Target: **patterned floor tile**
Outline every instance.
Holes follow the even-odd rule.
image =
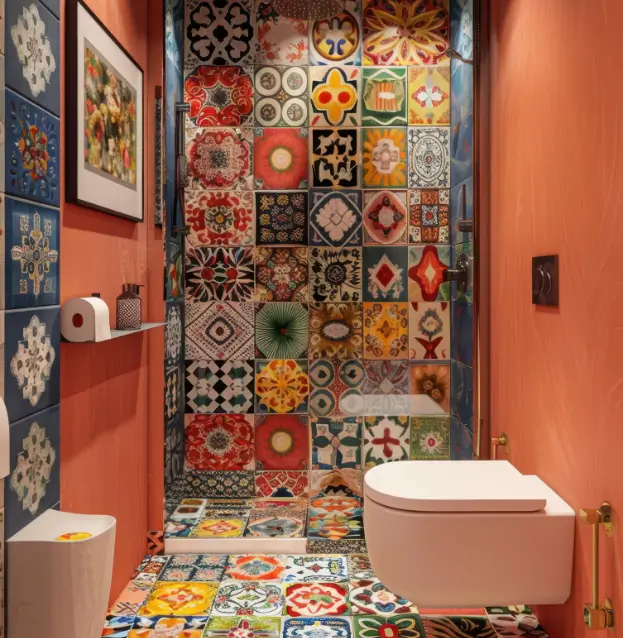
[[[209,614],[218,588],[217,583],[179,582],[158,582],[147,598],[144,605],[140,610],[138,615],[150,616],[154,615],[181,616],[191,616]]]
[[[446,188],[433,189],[422,188],[409,191],[409,242],[414,244],[423,243],[437,243],[444,244],[450,242],[450,191]]]
[[[281,585],[268,582],[223,581],[220,586],[214,602],[213,616],[278,616],[282,614],[284,607],[284,596]]]
[[[351,638],[353,635],[351,619],[347,618],[329,618],[288,618],[284,620],[283,638]]]
[[[307,360],[276,359],[271,361],[256,360],[256,413],[306,413],[308,409],[309,381]]]
[[[315,510],[311,510],[310,515],[307,535],[309,540],[321,540],[336,541],[360,539],[364,539],[363,519],[361,514],[349,516],[339,513],[320,514]]]
[[[231,580],[240,581],[282,581],[285,575],[285,556],[247,555],[229,556],[226,570],[223,577],[223,581]]]
[[[372,569],[370,560],[367,554],[348,554],[348,563],[349,575],[352,580],[359,580],[376,579],[375,575]]]
[[[360,93],[361,69],[356,67],[337,67],[315,66],[310,68],[310,109],[310,126],[357,126],[361,125],[360,102]]]
[[[362,135],[362,184],[364,188],[378,188],[405,189],[408,183],[407,172],[407,128],[364,128]]]
[[[367,548],[365,539],[344,540],[333,541],[329,540],[315,540],[309,539],[306,548],[308,554],[352,554],[367,553]]]
[[[334,468],[330,470],[313,470],[311,476],[311,488],[310,493],[312,497],[329,496],[361,497],[363,492],[363,474],[360,469],[348,468]]]
[[[363,254],[363,273],[364,277],[363,294],[364,301],[407,301],[407,285],[408,251],[406,247],[379,247],[365,246]]]
[[[408,309],[409,305],[405,303],[363,303],[364,319],[363,331],[364,337],[364,356],[367,360],[378,359],[401,359],[407,356],[409,332]]]
[[[256,304],[255,312],[255,336],[257,356],[268,359],[294,359],[306,357],[309,331],[308,308],[306,304],[296,303],[271,302]]]
[[[106,619],[102,634],[102,638],[128,638],[128,634],[132,627],[136,618],[135,614],[125,616],[114,616],[108,615]]]
[[[205,627],[208,621],[208,616],[189,615],[185,617],[155,616],[140,616],[135,619],[133,627],[128,634],[128,638],[151,638],[151,636],[157,636],[162,635],[173,638],[201,638]]]
[[[286,192],[282,191],[256,191],[256,242],[258,246],[265,245],[280,245],[307,244],[307,228],[308,196],[307,192],[301,191]],[[282,188],[288,188],[299,187],[290,185]]]
[[[340,616],[348,613],[347,592],[347,585],[334,583],[298,583],[285,585],[286,612],[288,616],[297,617]]]
[[[309,432],[308,417],[304,415],[257,415],[256,419],[255,438],[255,454],[257,469],[262,470],[308,470],[309,446]]]
[[[393,594],[388,590],[377,579],[369,579],[365,580],[351,580],[349,584],[349,602],[354,616],[369,615],[392,616],[398,614],[417,614],[418,610],[415,605]]]
[[[310,249],[310,283],[312,299],[318,302],[357,302],[362,300],[362,249],[358,247],[337,248],[314,247]]]
[[[278,617],[265,617],[247,616],[243,618],[212,616],[208,622],[203,638],[231,638],[234,636],[241,638],[251,638],[254,636],[258,638],[281,638],[281,626],[282,620]]]
[[[358,468],[361,464],[361,453],[362,427],[361,418],[355,417],[332,418],[320,417],[312,417],[311,421],[312,437],[312,460],[314,469],[331,469],[335,467],[344,468]]]
[[[257,126],[268,127],[275,127],[288,126],[295,127],[306,126],[308,119],[308,73],[306,68],[291,66],[267,66],[263,67],[256,67],[255,76],[256,97],[255,102],[255,118]]]
[[[360,245],[362,240],[361,231],[362,216],[361,211],[361,192],[354,190],[344,190],[340,191],[312,189],[310,193],[310,212],[309,216],[310,230],[310,244],[338,248],[351,245]]]
[[[406,109],[407,101],[406,68],[401,68],[363,68],[362,114],[362,125],[368,126],[407,125]]]
[[[203,514],[205,507],[205,499],[182,499],[179,504],[172,513],[170,517],[171,520],[179,521],[186,520],[198,520]]]
[[[496,638],[497,634],[492,626],[486,618],[470,617],[436,617],[431,616],[421,618],[426,638]]]
[[[421,619],[418,614],[404,614],[392,616],[356,616],[353,620],[356,638],[376,638],[386,632],[388,634],[397,638],[424,638],[424,632]]]
[[[231,413],[245,414],[253,411],[254,393],[254,375],[253,360],[202,360],[202,361],[185,361],[185,378],[186,412],[198,414]]]
[[[330,556],[324,555],[320,556],[305,555],[301,556],[288,556],[283,580],[288,583],[343,582],[348,580],[348,568],[347,561],[345,556]]]
[[[308,247],[256,247],[255,255],[256,263],[256,301],[264,302],[271,301],[307,301],[308,293]]]
[[[308,145],[307,128],[256,128],[254,144],[254,165],[255,185],[256,189],[267,190],[289,190],[306,189],[308,185]]]
[[[159,581],[167,581],[182,582],[189,581],[212,582],[220,582],[224,572],[227,558],[226,556],[216,555],[177,554],[171,557],[166,567],[161,573],[159,577]]]
[[[402,191],[381,190],[379,191],[364,191],[364,207],[363,214],[364,244],[380,244],[384,245],[395,244],[406,244],[408,238],[407,229],[408,231],[409,213],[407,207],[407,191]]]
[[[310,412],[318,417],[360,415],[364,410],[364,400],[362,387],[366,379],[366,373],[363,362],[358,360],[348,360],[341,363],[323,359],[318,359],[310,364],[310,382],[311,386],[310,403]]]
[[[281,507],[273,509],[257,510],[250,513],[249,519],[245,533],[245,537],[264,538],[300,538],[304,536],[305,532],[305,524],[307,516],[307,511],[302,509],[293,509]]]
[[[201,521],[196,526],[191,532],[190,536],[193,538],[238,538],[243,536],[244,531],[246,524],[246,519],[226,518],[209,518]]]
[[[364,465],[366,469],[382,463],[397,461],[410,460],[410,425],[408,416],[366,416],[364,422],[364,436],[363,443]]]
[[[356,188],[360,187],[359,172],[360,142],[360,129],[356,128],[347,129],[321,128],[312,128],[310,132],[310,152],[312,187],[317,188]]]
[[[339,361],[363,358],[363,349],[362,326],[363,322],[361,305],[354,303],[333,303],[319,304],[310,304],[310,340],[309,355],[310,359],[331,359]]]
[[[409,306],[409,355],[411,360],[448,360],[450,356],[450,302],[412,302]]]

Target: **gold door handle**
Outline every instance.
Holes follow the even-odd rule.
[[[497,460],[497,452],[499,446],[504,447],[507,455],[508,455],[508,436],[506,432],[504,432],[498,437],[492,437],[491,442],[491,460]]]

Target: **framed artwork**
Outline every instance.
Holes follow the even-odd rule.
[[[144,139],[144,81],[142,69],[89,8],[80,0],[69,0],[67,4],[67,74],[66,78],[67,136],[67,166],[66,175],[67,197],[71,202],[136,221],[144,221],[144,170],[143,161]]]

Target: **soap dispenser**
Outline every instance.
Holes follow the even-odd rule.
[[[142,319],[142,315],[141,298],[139,292],[140,286],[137,284],[129,283],[122,286],[122,293],[116,298],[116,326],[117,330],[136,330],[141,327]]]

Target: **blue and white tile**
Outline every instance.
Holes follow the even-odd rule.
[[[350,638],[354,635],[350,618],[338,617],[320,617],[318,618],[286,618],[284,621],[283,634],[283,638]]]
[[[7,193],[53,206],[60,206],[60,140],[59,136],[60,124],[59,119],[7,88],[5,98],[6,119],[5,134],[5,187]]]
[[[10,475],[4,480],[5,518],[5,532],[7,540],[57,503],[60,499],[60,405],[53,407],[13,423],[10,427]]]
[[[6,79],[7,86],[58,116],[60,112],[60,21],[38,0],[10,0],[6,5],[5,25]]]
[[[468,303],[458,302],[452,302],[451,341],[451,352],[453,358],[471,367],[473,360],[473,305]]]
[[[6,273],[4,282],[5,293],[0,302],[0,308],[15,309],[55,305],[59,304],[60,222],[59,211],[48,207],[12,198],[6,196],[4,204],[4,214],[0,223],[0,228],[4,228],[4,240],[0,249],[0,253],[4,251],[4,260],[0,260],[5,265]]]
[[[450,460],[473,460],[473,435],[458,419],[452,416],[450,419]]]
[[[4,399],[11,423],[34,413],[59,403],[60,399],[60,307],[4,312]]]
[[[451,414],[459,419],[468,429],[472,430],[473,420],[473,368],[453,359],[451,362],[451,393],[450,397],[451,405]]]

